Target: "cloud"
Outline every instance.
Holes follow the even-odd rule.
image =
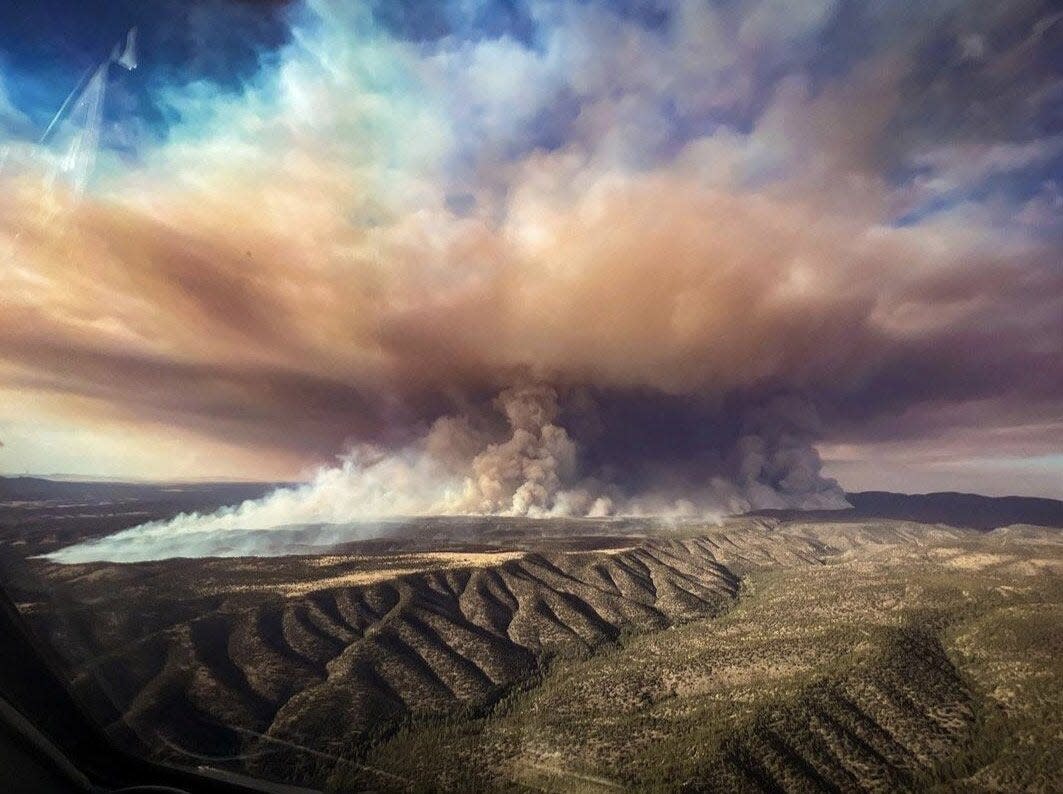
[[[821,62],[844,8],[831,4],[670,4],[650,20],[601,4],[529,4],[526,35],[403,35],[366,11],[318,1],[289,10],[290,33],[238,86],[175,79],[154,97],[174,120],[166,136],[130,163],[104,152],[93,189],[79,199],[28,171],[0,174],[0,237],[6,310],[0,321],[0,382],[11,391],[39,393],[91,422],[96,413],[157,429],[168,426],[312,465],[351,445],[370,444],[382,457],[351,463],[350,473],[418,464],[444,427],[463,452],[459,490],[488,510],[600,510],[638,498],[665,508],[682,497],[662,485],[683,433],[703,445],[670,469],[673,481],[702,489],[717,474],[739,501],[819,492],[815,439],[866,441],[946,424],[945,410],[913,419],[926,406],[996,401],[980,421],[1012,434],[1039,405],[1060,405],[1063,299],[1052,189],[1041,184],[1059,144],[1029,113],[1018,127],[976,124],[926,110],[935,75],[951,86],[964,68],[1008,76],[988,101],[1010,109],[1023,82],[1043,88],[1048,80],[1028,48],[1042,46],[1055,27],[1031,31],[1038,14],[1004,10],[999,26],[1029,34],[1000,47],[980,26],[965,30],[936,3],[918,32],[885,10],[860,16],[875,34],[835,65]],[[738,443],[748,412],[727,407],[776,389],[806,395],[825,418],[822,432],[751,431]],[[560,414],[530,427],[478,428],[484,404],[529,380],[555,390]],[[986,40],[977,65],[934,61],[919,43],[924,33],[957,41],[960,32]],[[597,442],[573,422],[577,393],[598,406],[581,418],[606,429]],[[656,416],[662,451],[623,422],[635,415]],[[921,212],[942,190],[956,196],[951,205]],[[448,30],[473,31],[456,6]],[[1005,189],[974,190],[1003,175],[1016,181]],[[625,459],[635,471],[629,478],[606,470]]]

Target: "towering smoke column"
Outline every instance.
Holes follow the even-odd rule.
[[[571,499],[564,489],[576,480],[578,470],[577,447],[565,429],[555,424],[559,411],[556,392],[551,387],[539,385],[503,391],[495,402],[507,419],[511,434],[505,441],[490,444],[473,458],[464,496],[458,509],[462,512],[522,515],[548,515],[558,512],[567,512]]]
[[[639,462],[620,458],[596,466],[601,471],[588,472],[581,461],[579,441],[560,423],[563,413],[557,388],[539,383],[505,389],[483,410],[439,418],[420,440],[394,451],[361,444],[348,452],[338,466],[320,470],[311,482],[207,515],[183,514],[171,520],[141,525],[102,539],[72,546],[50,555],[53,560],[72,563],[96,560],[133,561],[178,556],[214,556],[284,553],[263,530],[283,530],[318,525],[345,525],[343,530],[320,533],[315,542],[332,543],[381,533],[380,519],[428,515],[485,514],[543,517],[649,514],[700,516],[715,520],[724,514],[764,508],[830,509],[848,506],[836,482],[820,476],[820,458],[813,445],[819,425],[811,403],[793,394],[781,394],[754,404],[742,417],[736,439],[689,462],[659,469],[657,480],[632,486],[619,473]],[[599,447],[607,447],[610,426],[598,427]]]
[[[793,394],[780,394],[749,410],[742,424],[742,433],[733,449],[731,482],[737,490],[738,502],[731,500],[731,507],[736,511],[755,509],[841,509],[849,506],[842,490],[836,482],[821,475],[821,459],[813,444],[821,431],[819,419],[811,403]],[[726,492],[729,485],[724,481],[721,491]]]

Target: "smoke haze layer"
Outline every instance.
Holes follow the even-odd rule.
[[[811,404],[796,394],[781,392],[741,400],[742,415],[706,405],[694,407],[685,421],[700,422],[699,430],[687,426],[630,428],[638,419],[637,400],[606,414],[587,390],[569,390],[564,401],[550,384],[530,383],[504,390],[494,399],[461,415],[437,418],[424,435],[396,451],[363,444],[351,448],[336,466],[320,470],[308,484],[279,489],[266,496],[208,514],[182,514],[169,521],[151,523],[57,551],[49,558],[66,563],[101,561],[131,562],[172,557],[270,554],[292,528],[344,524],[347,528],[319,531],[308,542],[322,546],[386,532],[386,519],[432,515],[482,514],[535,517],[641,515],[686,516],[717,520],[724,514],[767,508],[832,509],[849,506],[837,482],[821,476],[819,455],[813,446],[819,423]],[[642,446],[641,438],[653,438],[660,447],[633,455],[632,445]],[[684,448],[663,454],[671,436],[685,436]],[[628,424],[627,433],[613,432],[613,422]]]

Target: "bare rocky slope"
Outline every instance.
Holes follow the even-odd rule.
[[[524,553],[497,566],[424,570],[361,586],[327,587],[294,597],[273,593],[198,594],[194,587],[177,599],[167,569],[191,568],[194,561],[173,564],[45,566],[45,575],[61,582],[66,608],[30,611],[38,626],[59,647],[76,650],[74,661],[78,686],[99,711],[108,710],[115,731],[129,729],[176,754],[286,756],[289,742],[329,754],[346,753],[408,716],[441,715],[463,707],[484,707],[515,683],[534,675],[550,658],[587,654],[628,631],[660,629],[693,617],[721,612],[736,595],[740,581],[719,557],[770,559],[779,554],[750,543],[742,555],[735,541],[723,534],[708,538],[652,542],[616,552]],[[815,562],[814,549],[809,545],[782,558]],[[320,574],[344,568],[342,556]],[[230,566],[254,566],[254,561],[236,560]]]

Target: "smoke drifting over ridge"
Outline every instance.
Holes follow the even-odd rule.
[[[504,390],[489,404],[460,415],[439,417],[424,435],[396,451],[364,444],[352,448],[337,466],[320,470],[311,482],[206,515],[191,514],[135,527],[108,537],[68,547],[49,556],[64,563],[106,560],[129,562],[180,556],[247,555],[277,553],[271,533],[311,525],[354,525],[345,530],[320,532],[312,542],[327,544],[385,532],[381,519],[427,515],[489,514],[532,517],[660,514],[717,519],[724,514],[762,508],[834,509],[848,506],[840,486],[820,473],[820,459],[812,443],[819,425],[811,403],[792,393],[775,393],[753,403],[732,427],[727,428],[725,415],[701,418],[720,430],[711,443],[691,448],[688,454],[655,461],[652,449],[635,458],[627,447],[640,433],[618,439],[587,391],[572,390],[563,401],[553,386],[534,382]],[[567,420],[580,429],[572,432],[563,423]]]

